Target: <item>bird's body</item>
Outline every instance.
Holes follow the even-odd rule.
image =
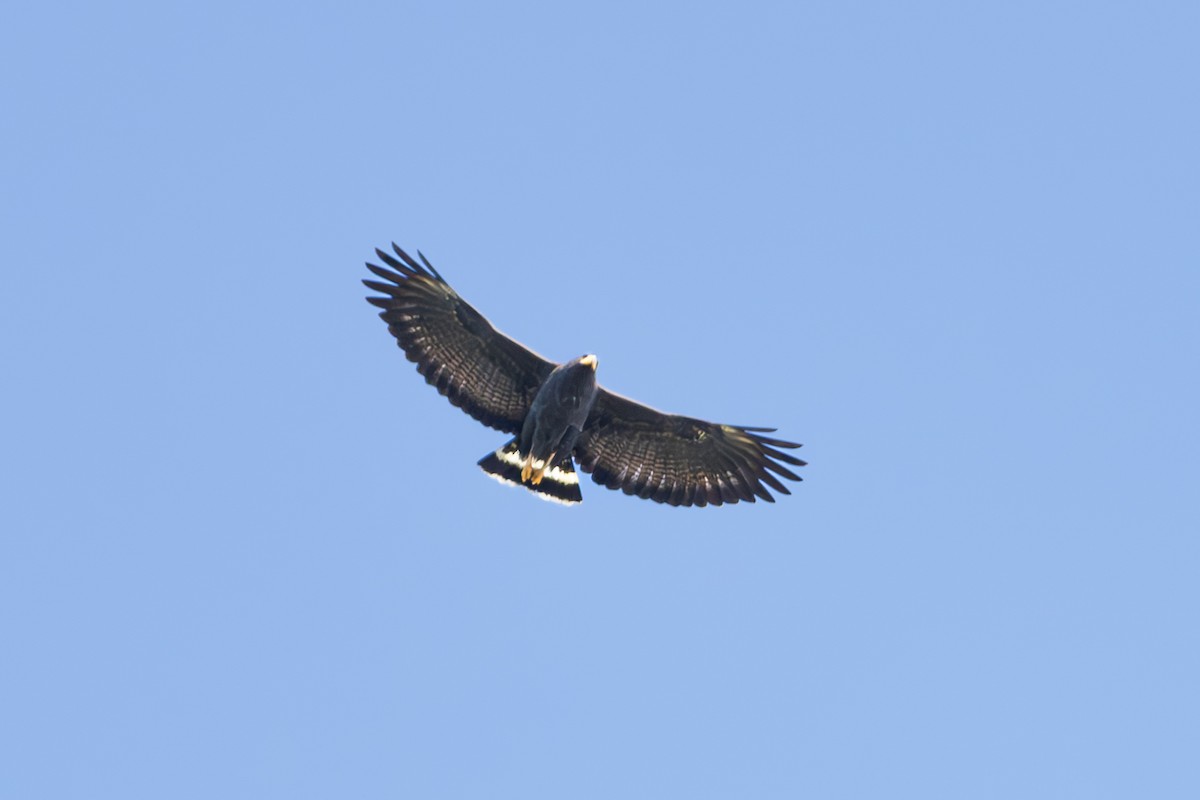
[[[595,355],[588,355],[557,367],[540,387],[523,424],[519,440],[521,451],[529,454],[536,471],[542,463],[552,461],[557,453],[571,454],[593,406],[597,390],[596,375],[597,361]]]
[[[503,482],[526,486],[547,498],[567,503],[580,502],[582,497],[572,459],[576,444],[584,428],[597,394],[596,372],[597,360],[594,355],[586,355],[556,367],[538,389],[518,436],[494,453],[484,457],[479,463],[485,472]]]
[[[368,269],[388,282],[365,280],[364,284],[386,296],[366,298],[382,310],[380,314],[409,360],[416,362],[420,373],[454,404],[484,424],[514,435],[513,439],[478,462],[485,472],[501,481],[524,486],[542,498],[570,504],[582,501],[575,462],[599,484],[662,503],[691,506],[774,499],[764,485],[789,495],[779,477],[801,480],[780,462],[803,467],[804,461],[781,451],[800,445],[763,436],[774,429],[723,425],[660,412],[603,389],[596,382],[597,358],[589,354],[560,365],[541,357],[495,330],[484,317],[459,297],[420,254],[420,264],[393,243],[396,258],[380,249],[375,252],[390,269],[367,263]]]

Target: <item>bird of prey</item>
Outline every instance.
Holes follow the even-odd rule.
[[[774,500],[767,487],[790,495],[780,478],[802,480],[784,465],[805,466],[805,462],[784,451],[801,445],[764,436],[776,429],[717,424],[683,416],[664,413],[607,390],[596,383],[597,357],[589,354],[557,365],[497,331],[487,320],[452,289],[418,250],[419,263],[393,243],[394,254],[375,249],[384,267],[367,262],[367,268],[383,281],[363,280],[364,285],[384,296],[368,296],[409,360],[416,363],[418,372],[453,404],[483,424],[515,437],[477,463],[487,474],[505,483],[522,486],[544,499],[571,505],[582,501],[576,464],[598,484],[670,506],[702,506]]]

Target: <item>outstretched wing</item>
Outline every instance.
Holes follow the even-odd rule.
[[[728,426],[676,415],[666,414],[600,388],[591,413],[574,451],[579,466],[602,486],[674,506],[715,505],[745,501],[754,502],[756,496],[772,503],[774,499],[763,483],[780,492],[791,494],[777,476],[798,481],[802,479],[779,462],[803,467],[805,462],[777,448],[795,449],[801,445],[761,436],[775,429]]]
[[[421,265],[393,243],[396,257],[377,248],[378,257],[389,269],[367,262],[366,267],[385,281],[363,280],[364,285],[386,296],[365,298],[383,311],[379,314],[410,361],[416,362],[419,373],[446,398],[483,424],[510,433],[518,433],[539,386],[556,365],[497,331],[487,320],[453,291],[420,252]]]

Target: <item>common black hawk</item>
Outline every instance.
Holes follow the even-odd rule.
[[[776,429],[726,425],[661,412],[600,387],[596,381],[597,358],[591,354],[557,365],[502,334],[451,288],[418,250],[419,263],[393,243],[394,255],[375,249],[385,267],[368,262],[366,267],[383,281],[363,280],[364,285],[384,296],[368,297],[417,371],[453,404],[486,425],[515,437],[477,463],[487,474],[503,482],[526,487],[544,499],[570,504],[583,501],[575,463],[599,485],[676,507],[774,500],[767,487],[790,495],[781,479],[802,480],[784,465],[804,466],[805,462],[784,451],[801,445],[764,436]]]

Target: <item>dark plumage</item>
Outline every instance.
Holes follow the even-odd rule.
[[[367,263],[367,268],[384,281],[364,280],[364,284],[385,296],[368,297],[405,353],[425,379],[454,404],[484,424],[515,436],[511,441],[478,462],[485,472],[502,481],[524,486],[545,499],[574,504],[582,499],[574,463],[601,485],[669,505],[686,506],[774,500],[767,487],[790,495],[781,479],[802,480],[783,464],[803,466],[805,462],[784,451],[801,445],[763,436],[775,429],[728,426],[660,412],[604,389],[596,383],[597,359],[589,354],[558,366],[500,333],[478,312],[458,296],[418,251],[419,263],[393,243],[395,255],[375,250],[385,267]]]

